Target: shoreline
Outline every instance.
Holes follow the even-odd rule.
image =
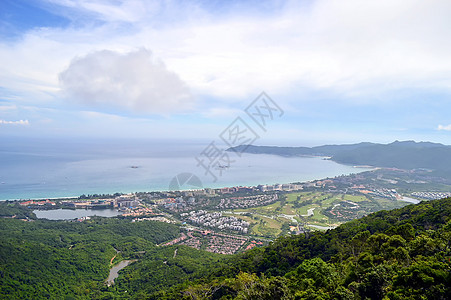
[[[260,185],[268,185],[266,184],[260,184],[256,185],[239,185],[231,186],[209,187],[205,187],[198,189],[192,189],[186,188],[188,189],[170,190],[161,190],[163,189],[155,190],[148,190],[142,191],[144,190],[132,191],[117,191],[109,193],[100,193],[103,194],[107,194],[112,195],[116,193],[126,194],[135,193],[142,193],[163,192],[186,191],[196,191],[208,189],[218,189],[238,187],[253,187],[255,188]],[[4,199],[0,199],[0,201],[34,201],[55,200],[59,200],[78,199],[80,195],[76,196],[72,196],[52,197],[40,197],[26,198]],[[323,177],[323,178],[311,180],[300,181],[285,183],[276,183],[272,185],[281,184],[279,185],[288,184],[301,184],[311,182],[325,180],[331,177]],[[362,171],[359,173],[368,172],[373,172],[382,168],[372,166],[370,170]],[[370,168],[367,166],[352,166],[355,168]],[[86,200],[90,200],[88,199],[80,199],[81,201]],[[349,176],[350,174],[344,175]]]
[[[0,199],[0,201],[32,201],[37,200],[35,201],[52,200],[65,200],[74,199],[78,199],[80,195],[76,196],[68,196],[56,197],[32,198],[25,198],[7,199]]]

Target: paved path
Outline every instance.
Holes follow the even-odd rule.
[[[302,215],[300,216],[306,217],[313,216],[314,214],[314,210],[317,208],[312,208],[307,210],[307,214],[306,215]]]

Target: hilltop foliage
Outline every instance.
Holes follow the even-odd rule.
[[[153,221],[133,222],[129,219],[111,218],[94,218],[84,222],[38,220],[27,222],[18,219],[0,218],[0,299],[101,299],[128,295],[129,291],[137,295],[139,289],[151,293],[202,275],[193,271],[205,270],[204,265],[216,263],[221,256],[185,247],[179,249],[176,264],[171,261],[176,247],[157,247],[156,244],[173,239],[179,235],[180,229],[176,225]],[[113,286],[107,288],[105,281],[109,274],[110,260],[115,257],[113,264],[124,259],[139,259],[126,268],[128,278],[132,275],[130,291]],[[193,267],[193,259],[198,259],[196,267]],[[145,282],[142,286],[139,281]],[[142,273],[144,268],[147,273]]]
[[[392,211],[380,211],[364,218],[347,223],[327,232],[316,232],[298,236],[280,238],[265,248],[254,249],[235,257],[227,266],[213,273],[208,279],[191,283],[187,286],[154,295],[155,299],[439,299],[449,299],[451,295],[451,198],[412,205]]]
[[[13,219],[0,219],[0,298],[17,299],[220,299],[451,299],[451,198],[411,205],[393,211],[381,211],[360,219],[349,222],[326,232],[311,232],[300,235],[279,238],[267,246],[231,256],[222,256],[181,246],[159,247],[155,245],[178,236],[180,228],[175,225],[148,221],[131,223],[130,219],[110,218],[94,218],[84,223],[38,220],[29,222]],[[110,265],[110,261],[119,250],[113,264],[123,259],[138,259],[121,272],[112,288],[104,284]]]

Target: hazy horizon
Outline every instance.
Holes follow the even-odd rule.
[[[449,39],[451,6],[448,1],[425,2],[412,0],[395,3],[387,0],[361,5],[359,1],[233,1],[229,2],[189,1],[114,1],[56,0],[18,1],[5,0],[0,5],[0,75],[0,138],[11,136],[23,137],[158,138],[214,139],[239,116],[253,126],[244,110],[264,91],[283,111],[283,115],[272,120],[265,129],[253,128],[259,136],[258,144],[263,145],[278,141],[285,145],[297,143],[307,145],[354,143],[365,141],[387,143],[397,140],[429,141],[450,144],[451,120],[448,113],[451,109],[449,74],[451,70],[451,43]]]
[[[28,142],[19,139],[14,142],[10,140],[0,146],[0,200],[13,199],[72,197],[84,194],[104,194],[158,191],[169,190],[172,179],[182,173],[194,174],[203,184],[197,188],[207,187],[214,188],[237,186],[256,186],[260,184],[292,183],[366,171],[363,167],[358,169],[319,158],[299,157],[290,158],[270,155],[255,155],[243,153],[239,156],[232,153],[227,153],[231,160],[222,162],[227,165],[227,169],[219,170],[213,167],[211,173],[207,173],[199,164],[197,160],[209,144],[202,142],[166,140],[151,141],[147,140],[82,140],[38,139]]]

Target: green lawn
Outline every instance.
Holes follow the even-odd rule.
[[[275,216],[280,214],[293,215],[307,215],[307,211],[312,208],[315,208],[313,216],[307,217],[294,217],[300,222],[304,222],[315,225],[324,226],[339,225],[340,222],[333,221],[321,213],[322,209],[325,209],[344,200],[357,203],[368,200],[364,195],[337,195],[321,192],[298,192],[286,194],[286,200],[281,208],[282,200],[269,205],[244,209],[234,210],[237,212],[248,212],[254,214],[253,217],[234,215],[236,217],[251,223],[251,233],[262,236],[275,237],[281,234],[282,225],[291,221],[284,218],[277,218],[271,219],[270,216]],[[383,206],[390,206],[387,200],[381,200]],[[299,205],[302,207],[294,208],[295,203],[298,202],[298,197],[300,197]],[[310,201],[309,202],[304,204],[304,202]]]
[[[286,194],[287,198],[286,202],[295,202],[297,201],[297,197],[300,196],[301,200],[302,201],[306,201],[312,199],[318,193],[306,192],[295,192],[297,193],[292,193]]]
[[[239,219],[241,219],[250,223],[251,224],[256,222],[257,221],[252,218],[253,217],[246,216],[235,214],[228,214],[226,213],[222,215],[227,216],[231,216],[235,217]]]
[[[257,224],[254,225],[251,230],[252,233],[258,235],[267,236],[271,236],[275,237],[279,235],[281,233],[281,229],[282,223],[276,220],[269,218],[258,216],[257,217]]]
[[[282,209],[281,211],[283,214],[292,215],[296,214],[296,213],[295,209],[294,209],[292,204],[286,204]]]
[[[325,216],[321,213],[321,209],[315,209],[314,211],[314,215],[310,217],[308,217],[317,222],[326,222],[330,219],[329,218]]]
[[[297,208],[297,214],[302,215],[307,215],[308,209],[315,208],[314,214],[316,210],[316,209],[320,207],[316,204],[308,204],[310,205],[303,206],[299,208]]]
[[[344,195],[343,201],[344,200],[354,202],[358,203],[356,202],[366,201],[368,200],[365,196],[361,195]]]

